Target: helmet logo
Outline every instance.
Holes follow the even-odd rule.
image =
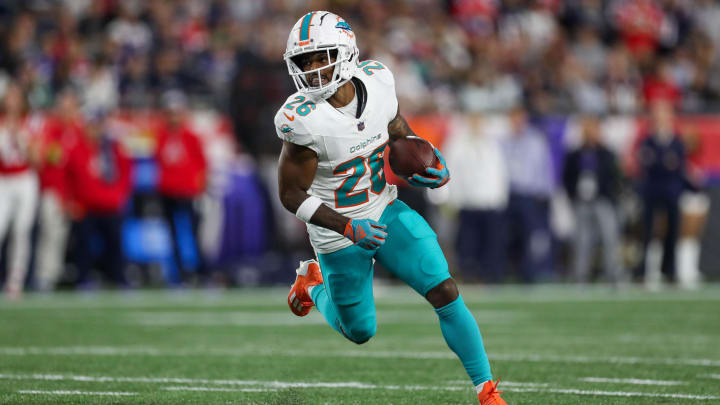
[[[338,21],[335,27],[336,28],[341,29],[341,32],[347,35],[349,36],[347,37],[353,38],[354,34],[349,24],[341,19],[342,18],[338,17]]]
[[[351,27],[350,26],[347,22],[343,21],[341,21],[336,24],[335,28],[338,28],[350,31],[352,31]]]

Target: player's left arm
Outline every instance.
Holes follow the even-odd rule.
[[[421,174],[417,173],[406,179],[409,184],[420,187],[438,188],[446,184],[450,179],[450,175],[445,160],[439,150],[435,146],[434,152],[438,159],[439,163],[437,167],[433,168],[427,168],[425,172]],[[388,131],[391,142],[404,137],[411,136],[417,136],[412,130],[407,122],[398,109],[396,116],[388,123]]]

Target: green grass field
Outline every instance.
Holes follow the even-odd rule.
[[[476,404],[474,392],[461,366],[445,345],[431,307],[404,287],[376,287],[379,326],[377,336],[362,347],[349,342],[330,329],[315,310],[306,318],[295,318],[285,306],[285,289],[242,289],[230,291],[156,291],[40,295],[31,295],[18,304],[0,300],[0,404],[427,404]],[[591,289],[578,290],[560,286],[483,288],[465,286],[461,291],[481,326],[495,376],[502,376],[500,386],[509,404],[720,404],[720,285],[693,292]]]

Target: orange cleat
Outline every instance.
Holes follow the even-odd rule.
[[[492,380],[485,382],[482,391],[478,395],[478,399],[481,405],[507,405],[507,403],[502,399],[500,395],[503,392],[497,390],[497,386],[500,380],[498,379],[497,383],[492,381]]]
[[[309,260],[302,262],[296,270],[297,276],[295,282],[291,287],[288,297],[288,304],[292,312],[298,316],[306,316],[314,305],[308,292],[308,288],[323,283],[323,279],[318,262],[315,260]]]

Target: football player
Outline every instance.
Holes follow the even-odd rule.
[[[505,404],[494,382],[477,323],[465,304],[449,272],[447,263],[433,230],[421,216],[397,198],[396,187],[386,183],[383,171],[383,153],[389,142],[414,134],[399,111],[392,72],[380,62],[369,60],[359,62],[355,34],[347,22],[335,14],[324,11],[312,11],[301,17],[290,32],[284,59],[298,91],[287,99],[275,116],[277,135],[284,141],[279,161],[279,189],[282,205],[305,223],[318,260],[300,262],[295,281],[288,296],[288,304],[295,315],[306,316],[314,305],[323,315],[331,327],[351,341],[361,345],[376,333],[376,313],[372,290],[373,264],[375,259],[429,301],[438,315],[442,333],[449,347],[457,354],[476,388],[481,405]],[[434,149],[441,165],[407,179],[414,186],[435,188],[444,185],[451,178],[440,151]]]

